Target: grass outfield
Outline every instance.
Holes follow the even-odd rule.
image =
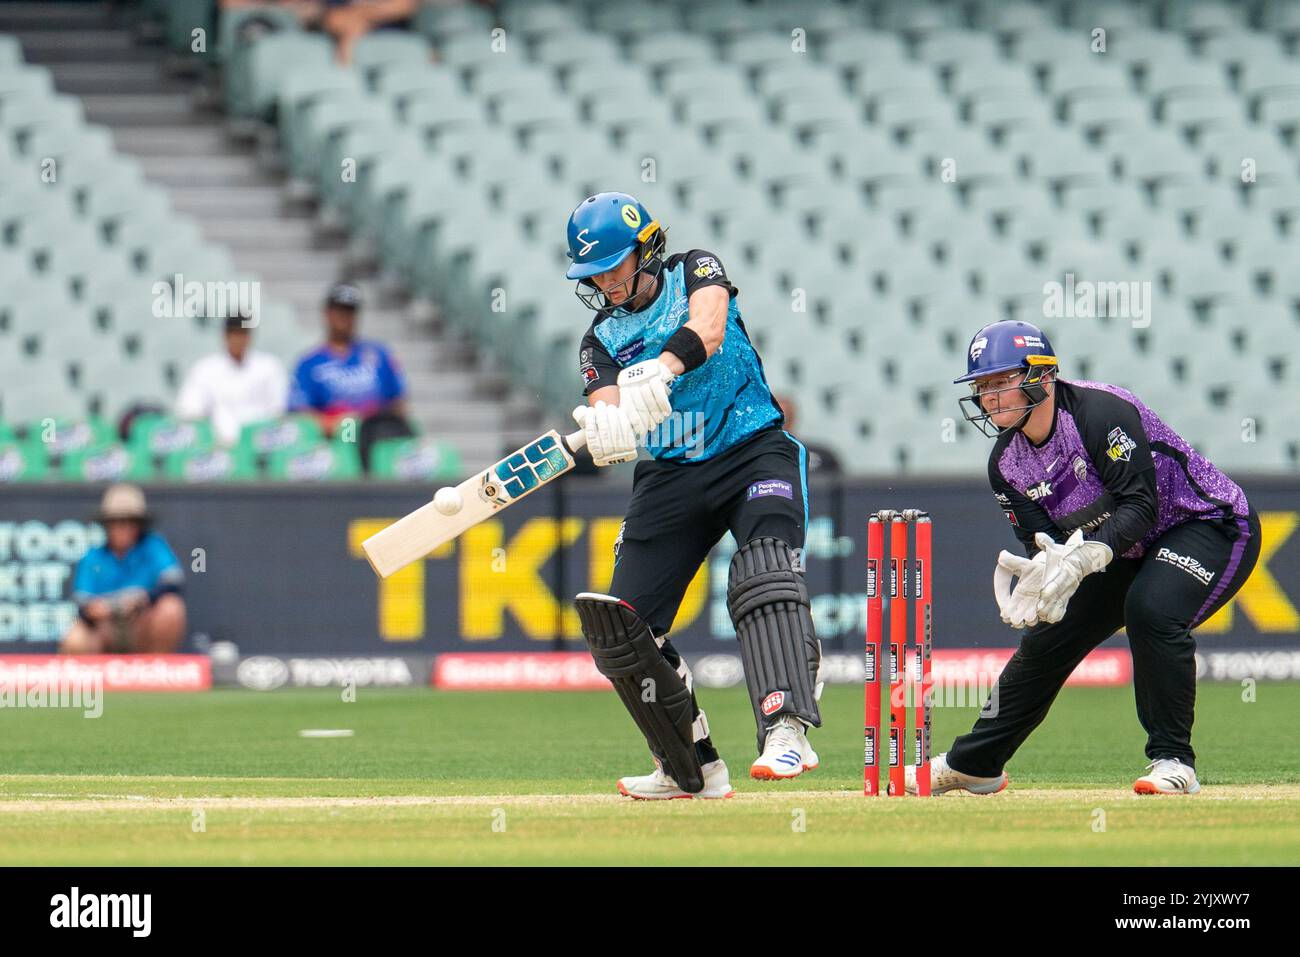
[[[861,691],[850,687],[828,687],[823,710],[827,728],[814,735],[823,766],[795,782],[759,783],[744,776],[755,745],[748,701],[741,689],[702,692],[715,738],[731,767],[737,798],[724,802],[632,802],[612,792],[614,778],[649,767],[629,720],[610,693],[513,694],[359,690],[356,703],[344,703],[333,690],[109,696],[100,719],[86,720],[76,711],[0,709],[0,859],[9,864],[434,864],[443,863],[772,864],[1284,864],[1300,860],[1300,773],[1286,763],[1300,711],[1300,684],[1262,684],[1248,704],[1235,684],[1206,684],[1199,689],[1197,737],[1203,793],[1193,798],[1136,797],[1129,788],[1145,764],[1131,689],[1068,689],[1010,767],[1012,789],[993,797],[950,796],[930,801],[861,798]],[[936,751],[971,726],[974,710],[936,709]],[[352,738],[302,738],[300,729],[353,729]]]

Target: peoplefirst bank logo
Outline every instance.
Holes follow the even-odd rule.
[[[1208,585],[1213,579],[1217,573],[1204,567],[1194,558],[1177,554],[1169,549],[1162,547],[1157,551],[1156,560],[1167,563],[1179,568],[1198,580],[1204,585]]]
[[[67,894],[56,894],[51,899],[50,927],[65,929],[90,928],[129,928],[135,938],[149,937],[151,930],[151,894],[103,894],[83,893],[74,885]]]

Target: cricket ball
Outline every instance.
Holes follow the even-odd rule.
[[[442,515],[456,515],[462,508],[462,499],[458,490],[450,487],[444,487],[437,491],[433,500],[435,507]]]

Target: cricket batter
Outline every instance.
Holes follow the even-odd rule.
[[[1196,794],[1199,789],[1191,740],[1196,689],[1193,630],[1233,597],[1253,570],[1260,552],[1260,523],[1241,488],[1189,445],[1131,392],[1106,383],[1060,380],[1054,351],[1042,330],[1025,322],[1001,321],[980,329],[969,344],[967,373],[954,381],[971,384],[971,395],[960,400],[967,419],[996,440],[987,467],[993,493],[1030,558],[1001,552],[994,588],[1004,622],[1024,631],[1019,647],[999,677],[995,694],[970,733],[958,737],[949,751],[932,760],[932,789],[993,793],[1007,786],[1005,764],[1042,720],[1069,675],[1088,652],[1125,626],[1131,650],[1138,717],[1147,735],[1148,772],[1133,784],[1138,794]]]
[[[729,529],[738,546],[729,570],[728,599],[757,725],[758,757],[749,770],[756,779],[792,778],[819,765],[806,730],[820,724],[819,643],[814,633],[809,600],[796,550],[802,550],[808,518],[805,449],[782,427],[783,421],[741,317],[733,287],[716,255],[699,249],[665,255],[665,230],[631,195],[607,191],[584,200],[572,213],[566,231],[577,295],[596,315],[580,346],[580,372],[589,404],[573,410],[597,467],[632,461],[643,442],[652,456],[636,465],[632,497],[617,541],[611,595],[581,594],[574,600],[596,665],[611,681],[648,744],[656,765],[653,773],[619,779],[621,794],[642,799],[731,797],[727,767],[710,741],[707,721],[694,696],[690,671],[667,635],[688,585],[711,549]]]

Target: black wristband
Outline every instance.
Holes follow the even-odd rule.
[[[662,351],[671,352],[681,360],[684,366],[684,373],[689,372],[703,364],[709,357],[702,341],[698,334],[687,326],[683,325],[669,338]]]

